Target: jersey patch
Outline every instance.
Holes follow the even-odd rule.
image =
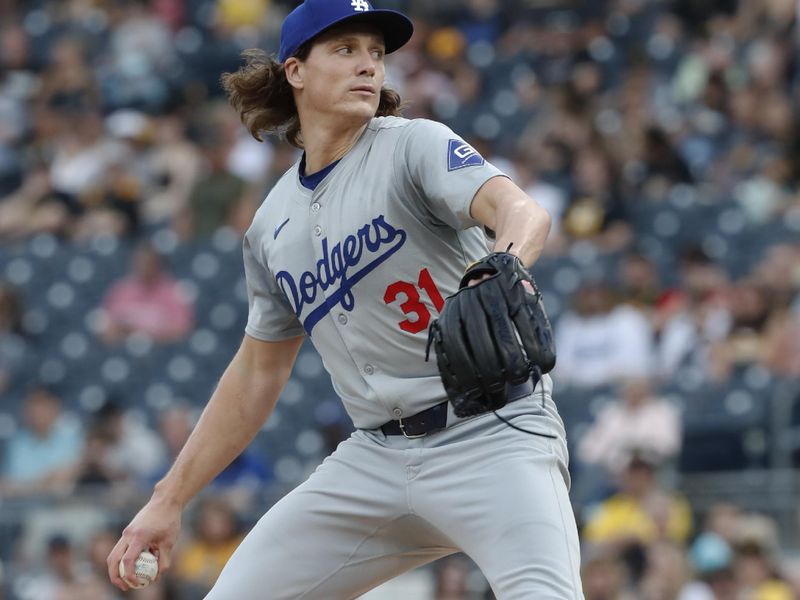
[[[448,146],[448,171],[452,171],[473,166],[482,166],[485,162],[482,156],[471,146],[462,140],[456,139],[450,139]]]

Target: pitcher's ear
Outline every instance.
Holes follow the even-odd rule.
[[[284,64],[284,72],[288,82],[294,89],[301,89],[304,87],[303,68],[303,63],[295,57],[289,57]]]

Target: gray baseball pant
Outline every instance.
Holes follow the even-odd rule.
[[[316,469],[311,477],[275,504],[256,524],[229,561],[206,600],[342,600],[355,598],[397,575],[447,555],[463,550],[479,567],[499,600],[582,599],[578,534],[568,495],[567,451],[562,435],[555,439],[531,435],[512,429],[489,414],[457,423],[442,432],[416,439],[385,435],[379,430],[358,430]],[[515,424],[536,431],[564,430],[552,424],[553,401],[547,396],[548,412],[536,410],[538,394],[506,406],[501,413]]]

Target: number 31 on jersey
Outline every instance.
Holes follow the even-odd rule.
[[[405,300],[399,306],[405,315],[415,315],[416,319],[406,319],[398,323],[400,329],[415,334],[427,329],[430,322],[430,311],[421,299],[420,290],[426,294],[437,311],[441,312],[444,305],[444,301],[427,268],[423,268],[420,272],[416,284],[406,281],[397,281],[388,286],[384,295],[384,303],[390,304],[398,300],[398,296],[404,296]]]

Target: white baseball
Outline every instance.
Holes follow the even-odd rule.
[[[139,585],[128,584],[136,588],[142,588],[148,585],[154,581],[158,572],[158,559],[151,552],[142,551],[136,559],[134,572],[135,580]],[[119,573],[121,578],[125,579],[125,569],[121,560],[119,566]]]

